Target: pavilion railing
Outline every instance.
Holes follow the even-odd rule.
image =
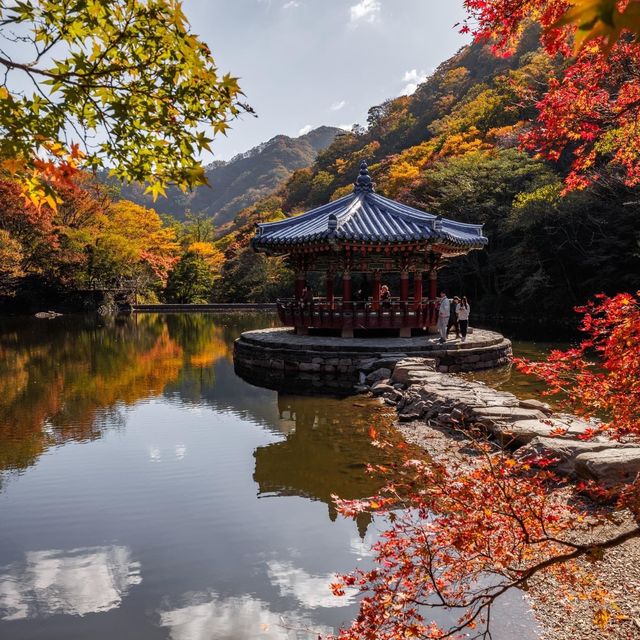
[[[276,304],[280,321],[286,326],[329,329],[341,329],[345,328],[366,329],[424,328],[435,325],[437,320],[437,312],[436,301],[427,299],[402,301],[396,300],[375,302],[369,301],[345,301],[335,297],[332,302],[324,298],[314,298],[312,303],[294,299],[279,299]]]

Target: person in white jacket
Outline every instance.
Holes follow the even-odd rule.
[[[463,296],[461,302],[457,306],[456,312],[457,314],[459,328],[462,342],[466,340],[470,310],[470,306],[468,303],[466,296]]]
[[[440,297],[440,302],[438,310],[438,320],[437,325],[440,336],[440,342],[443,343],[447,341],[447,331],[450,313],[450,301],[447,297],[445,292],[441,292]]]

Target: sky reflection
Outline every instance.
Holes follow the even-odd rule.
[[[15,620],[61,614],[83,616],[90,613],[104,612],[119,607],[131,586],[141,584],[140,564],[132,560],[129,549],[122,546],[105,546],[101,547],[81,548],[68,551],[54,550],[32,551],[26,553],[24,563],[15,563],[5,568],[0,576],[0,617],[4,620]]]
[[[325,626],[311,625],[308,619],[296,612],[279,613],[271,611],[268,605],[260,599],[247,595],[236,597],[221,598],[216,593],[193,593],[186,597],[184,606],[160,613],[160,625],[169,629],[170,640],[245,640],[250,638],[257,640],[315,640],[319,635],[331,633],[331,629]]]

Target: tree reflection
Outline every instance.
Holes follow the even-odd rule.
[[[178,376],[182,363],[182,349],[170,336],[165,324],[157,318],[145,317],[99,326],[92,322],[75,320],[44,325],[30,320],[3,332],[0,337],[0,469],[23,469],[34,463],[42,452],[51,446],[71,440],[81,441],[99,438],[105,426],[122,424],[122,409],[142,398],[160,394],[168,381]]]
[[[234,340],[242,330],[275,322],[275,317],[265,323],[264,314],[236,315],[176,314],[167,316],[142,315],[114,320],[97,320],[88,316],[73,316],[44,321],[31,318],[3,319],[0,325],[0,470],[21,470],[33,465],[48,447],[70,441],[85,441],[99,438],[105,429],[124,426],[127,407],[142,399],[160,396],[168,389],[184,400],[198,402],[215,386],[215,364],[223,360],[231,365]]]

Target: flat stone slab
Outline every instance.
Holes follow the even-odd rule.
[[[490,406],[479,408],[474,411],[475,417],[481,422],[511,422],[513,423],[527,421],[536,422],[546,417],[540,410],[524,408],[517,406]]]
[[[595,481],[602,486],[610,488],[623,484],[633,482],[640,470],[640,446],[613,448],[602,451],[589,452],[579,454],[575,460],[575,470],[578,477]]]
[[[515,457],[524,461],[534,458],[556,459],[556,461],[552,466],[557,472],[566,475],[574,476],[576,472],[576,458],[582,454],[598,452],[614,449],[626,449],[633,448],[633,445],[621,444],[609,441],[598,441],[592,440],[586,441],[564,438],[536,437],[526,445],[517,450]]]
[[[534,419],[527,419],[515,421],[511,424],[494,429],[494,435],[500,435],[501,440],[520,445],[526,444],[537,437],[544,437],[571,438],[575,439],[594,426],[577,419],[573,420],[546,417],[542,412],[538,411],[538,417]],[[536,411],[529,409],[521,409],[521,411]]]
[[[402,357],[406,354],[420,353],[444,355],[449,352],[496,346],[502,343],[511,344],[500,333],[477,329],[467,336],[467,340],[463,343],[456,339],[450,339],[444,344],[440,343],[437,335],[418,336],[409,338],[389,337],[346,338],[333,336],[297,335],[291,328],[281,327],[249,331],[241,333],[241,339],[246,342],[276,349],[297,351],[303,349],[314,351],[332,351],[388,354],[395,353]]]

